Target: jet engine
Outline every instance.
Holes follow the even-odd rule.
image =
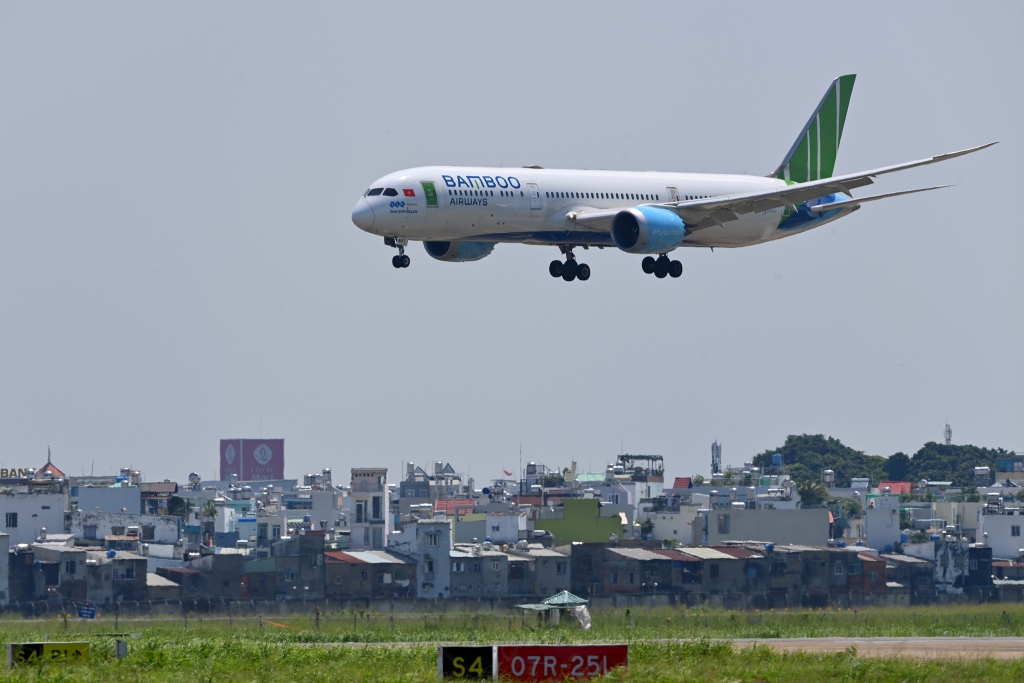
[[[489,255],[495,247],[495,243],[466,241],[423,241],[424,247],[429,256],[437,260],[449,262],[466,262],[479,260]]]
[[[647,254],[668,252],[681,245],[688,232],[681,218],[673,211],[658,207],[638,206],[620,211],[613,219],[611,231],[612,242],[620,249],[629,253],[642,253]]]

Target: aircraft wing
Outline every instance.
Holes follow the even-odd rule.
[[[984,145],[915,161],[819,180],[777,187],[770,190],[689,201],[662,203],[653,205],[675,211],[683,220],[688,230],[693,231],[703,229],[738,219],[741,215],[784,207],[794,210],[798,204],[830,194],[841,193],[851,196],[851,190],[873,184],[873,178],[885,174],[944,161],[985,149],[997,143],[993,142]],[[611,219],[626,206],[618,209],[587,211],[574,211],[566,214],[567,219],[595,230],[610,229]],[[830,203],[826,208],[839,208],[913,192],[930,190],[938,187],[883,195],[857,200],[853,199]]]

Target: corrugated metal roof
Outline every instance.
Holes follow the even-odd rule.
[[[409,561],[384,551],[331,551],[324,553],[326,557],[333,561],[355,564],[410,564]]]
[[[714,548],[737,559],[750,559],[754,558],[759,559],[765,557],[761,554],[744,547],[728,546],[719,546]]]
[[[640,548],[626,548],[614,547],[606,549],[615,554],[637,560],[645,561],[658,560],[663,561],[669,559],[664,556],[646,549]]]
[[[892,561],[913,564],[932,564],[929,560],[920,559],[912,556],[895,554],[884,554],[880,556],[888,561]]]
[[[146,578],[148,587],[179,587],[179,584],[166,578],[153,573],[147,573]]]
[[[701,559],[693,555],[689,555],[673,549],[654,549],[651,551],[675,561],[696,562],[702,561]]]
[[[717,560],[733,560],[737,558],[712,548],[702,547],[687,547],[678,549],[679,552],[683,553],[706,560],[710,559]]]

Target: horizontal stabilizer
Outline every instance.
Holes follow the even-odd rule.
[[[811,206],[806,206],[809,210],[817,212],[822,212],[834,209],[844,208],[859,205],[863,203],[899,196],[951,187],[953,185],[942,185],[930,187],[896,192],[860,198],[855,198]]]

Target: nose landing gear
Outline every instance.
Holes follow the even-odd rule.
[[[397,248],[399,253],[393,257],[392,262],[393,267],[397,269],[409,267],[411,260],[409,256],[405,254],[405,248],[408,242],[407,238],[395,237],[384,237],[385,245]]]
[[[680,261],[669,259],[666,254],[662,254],[656,259],[650,256],[645,257],[642,262],[642,269],[645,274],[654,274],[657,278],[662,279],[668,276],[675,278],[680,277],[683,271],[683,267]]]
[[[567,257],[564,263],[558,260],[553,260],[549,265],[549,274],[553,277],[560,277],[567,282],[576,279],[583,281],[590,279],[591,271],[589,265],[582,263],[578,263],[573,252],[573,248],[570,244],[569,246],[560,246],[560,250]]]

